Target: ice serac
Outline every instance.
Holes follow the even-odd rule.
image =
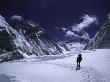
[[[11,27],[5,20],[5,18],[0,15],[0,42],[1,40],[0,45],[0,50],[1,50],[7,51],[4,53],[7,55],[3,56],[2,55],[2,60],[6,59],[7,61],[11,59],[12,60],[13,60],[18,58],[20,58],[19,59],[24,57],[29,58],[33,55],[37,56],[48,55],[56,55],[62,52],[62,51],[59,46],[50,39],[49,38],[46,34],[45,32],[39,25],[32,21],[28,20],[20,20],[22,21],[15,20],[11,20],[10,25],[11,23]],[[17,55],[17,57],[14,57],[16,55],[15,52],[20,55]],[[6,53],[10,52],[10,54],[6,54]],[[7,44],[9,45],[6,45]],[[21,56],[19,57],[18,56]]]
[[[86,47],[85,49],[95,49],[93,48],[97,49],[106,48],[110,48],[110,12],[107,17],[107,19],[104,24],[101,28],[99,32],[97,32],[95,36],[89,43]]]

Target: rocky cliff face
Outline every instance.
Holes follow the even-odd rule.
[[[96,48],[94,49],[106,48],[110,48],[110,14],[109,12],[107,19],[105,23],[101,28],[99,32],[97,32],[97,33],[93,39],[89,42],[85,49],[92,49]]]
[[[28,57],[28,58],[32,56],[33,55],[37,56],[48,55],[56,55],[62,52],[62,51],[59,46],[55,43],[47,36],[45,32],[39,25],[32,21],[28,20],[20,20],[20,21],[15,19],[11,21],[10,26],[5,20],[5,18],[0,15],[0,49],[2,53],[0,57],[1,57],[1,60],[4,61],[13,60],[18,58],[19,59],[26,57]]]

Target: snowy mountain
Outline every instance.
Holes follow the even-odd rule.
[[[67,52],[65,53],[69,52],[74,51],[74,53],[77,53],[81,51],[85,48],[85,44],[86,46],[89,41],[90,41],[89,34],[83,30],[83,31],[78,32],[76,31],[66,31],[66,33],[65,37],[67,37],[67,40],[63,41],[61,41],[57,43],[64,53]]]
[[[56,43],[51,40],[46,34],[45,32],[39,25],[32,21],[23,19],[21,20],[17,20],[19,19],[14,17],[11,21],[10,24],[10,26],[5,20],[5,18],[0,15],[0,52],[2,52],[2,55],[1,53],[0,58],[2,62],[4,61],[8,61],[18,59],[25,58],[23,57],[27,58],[31,58],[29,57],[34,56],[51,55],[55,55],[61,53],[62,51],[60,47],[56,45]]]
[[[85,46],[85,44],[80,44],[82,43],[71,41],[73,42],[67,41],[62,41],[64,42],[59,42],[57,43],[62,50],[63,53],[66,54],[71,53],[75,53],[73,54],[79,53],[84,50]]]
[[[98,49],[103,48],[110,48],[110,14],[109,12],[107,19],[105,23],[101,28],[99,32],[97,32],[95,36],[88,44],[85,49],[90,49],[97,48],[95,49],[100,48]]]
[[[71,52],[71,50],[75,52],[73,53],[76,53],[81,51],[85,48],[85,44],[86,46],[87,44],[90,40],[89,34],[84,30],[78,31],[75,29],[75,26],[74,29],[70,30],[72,29],[69,30],[65,28],[62,28],[62,29],[65,34],[65,36],[66,40],[64,41],[58,42],[59,47],[60,46],[64,53],[67,52],[65,53],[70,52]]]

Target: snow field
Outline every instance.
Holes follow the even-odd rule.
[[[46,57],[46,60],[44,60],[34,61],[38,59],[19,60],[21,61],[17,62],[19,61],[7,62],[7,63],[5,62],[0,64],[0,82],[109,82],[110,80],[110,65],[109,67],[110,59],[110,49],[99,49],[97,50],[88,51],[88,50],[82,52],[82,55],[83,59],[81,63],[81,70],[75,70],[76,68],[76,60],[77,54],[72,53],[67,55],[71,55],[69,56],[62,57],[60,56],[56,57],[52,56],[54,57],[45,56],[44,58],[41,59],[45,59]],[[4,77],[8,79],[6,80],[4,80],[4,78],[3,74],[6,76]]]

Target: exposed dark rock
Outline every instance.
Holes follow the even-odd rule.
[[[11,51],[15,48],[14,45],[15,47],[13,40],[13,39],[10,35],[6,30],[2,30],[1,32],[0,30],[0,49],[7,51]],[[1,28],[1,27],[0,26],[0,28]]]
[[[16,60],[23,59],[24,58],[22,54],[21,56],[21,53],[18,51],[15,51],[11,52],[5,53],[5,56],[2,56],[1,59],[0,63],[5,62]]]

